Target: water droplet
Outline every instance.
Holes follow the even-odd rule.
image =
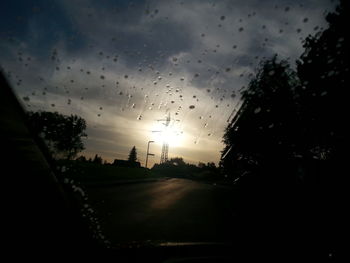
[[[105,76],[103,75],[100,76],[101,79],[105,79]]]
[[[128,77],[128,75],[124,75],[124,78],[127,79]]]
[[[308,21],[308,18],[304,18],[303,21],[305,23],[309,22]]]
[[[190,109],[194,109],[196,107],[194,105],[190,105],[189,108]]]
[[[260,112],[261,112],[261,108],[259,107],[255,109],[254,112],[256,114]]]
[[[142,115],[140,115],[142,114],[138,115],[137,120],[141,120],[142,119]]]
[[[225,16],[221,16],[220,19],[221,20],[225,20]]]
[[[55,104],[51,104],[52,107],[55,107]]]
[[[23,97],[23,100],[28,102],[29,100],[30,102],[30,98],[28,96],[24,96],[26,97]]]
[[[241,27],[239,28],[239,32],[241,32],[245,29],[242,27]]]

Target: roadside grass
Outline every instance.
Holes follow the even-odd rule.
[[[151,178],[159,178],[164,177],[159,174],[157,174],[147,169],[143,168],[119,167],[111,165],[105,165],[93,163],[76,161],[59,160],[57,163],[57,172],[59,177],[64,178],[72,179],[75,181],[84,183],[85,182],[102,182],[124,180],[142,179]]]

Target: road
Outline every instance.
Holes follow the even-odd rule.
[[[116,244],[133,242],[155,241],[188,242],[224,242],[232,239],[233,216],[229,201],[231,192],[226,188],[193,181],[191,180],[174,178],[155,182],[107,186],[109,187],[88,188],[89,202],[96,212],[103,231],[112,244]]]

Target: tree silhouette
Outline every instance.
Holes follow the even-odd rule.
[[[255,77],[249,84],[247,90],[242,93],[242,105],[226,130],[223,141],[226,145],[223,151],[221,164],[228,175],[240,178],[237,182],[236,197],[239,213],[244,214],[240,223],[247,226],[243,231],[248,231],[258,220],[263,220],[263,227],[270,226],[270,230],[277,226],[270,223],[277,217],[284,226],[291,224],[296,225],[296,235],[300,237],[299,244],[310,250],[310,243],[323,253],[330,250],[335,251],[340,247],[334,242],[345,227],[345,212],[343,208],[347,205],[345,196],[347,192],[344,173],[347,168],[347,130],[346,126],[347,112],[347,90],[349,86],[349,31],[346,27],[349,23],[349,1],[341,1],[336,11],[327,15],[328,28],[306,39],[304,45],[305,51],[297,62],[297,72],[292,71],[287,61],[277,61],[276,57],[262,62]],[[290,180],[292,176],[297,176],[297,180]],[[251,231],[258,231],[263,228],[255,228]]]
[[[28,112],[28,122],[33,132],[43,138],[51,152],[55,158],[64,158],[71,159],[75,157],[78,153],[84,149],[84,145],[81,138],[87,136],[85,132],[86,127],[86,123],[84,119],[76,115],[72,115],[68,116],[60,114],[56,112],[47,112],[43,111],[41,112]]]
[[[270,169],[279,165],[282,160],[287,160],[294,154],[295,142],[293,136],[295,136],[296,113],[294,99],[294,93],[295,87],[298,83],[295,72],[291,70],[288,62],[284,60],[278,61],[276,56],[269,60],[262,61],[255,78],[251,80],[247,89],[242,92],[242,97],[243,103],[236,115],[226,129],[223,142],[226,144],[223,154],[228,153],[221,163],[228,173],[238,167],[244,170],[250,170],[258,167],[261,169]]]
[[[176,157],[172,158],[166,162],[170,165],[177,166],[185,166],[186,164],[183,159],[182,157]]]
[[[103,160],[102,161],[102,157],[98,156],[98,154],[95,154],[95,156],[92,162],[98,164],[102,164]]]
[[[302,142],[303,148],[303,156],[310,159],[314,158],[328,160],[340,160],[344,159],[346,150],[344,141],[347,135],[345,125],[345,121],[347,118],[347,91],[349,84],[349,31],[347,27],[349,20],[349,1],[341,1],[335,12],[327,15],[326,19],[330,26],[325,30],[313,36],[309,36],[304,43],[305,50],[297,64],[298,74],[302,84],[298,91],[299,97],[298,101],[300,116],[300,125],[303,130]]]
[[[136,163],[137,161],[137,151],[135,146],[133,146],[133,147],[130,151],[128,158],[128,162],[132,163]]]
[[[304,161],[308,165],[302,181],[302,188],[298,195],[299,206],[303,208],[302,215],[306,222],[302,227],[322,245],[332,246],[335,252],[338,247],[333,240],[340,239],[343,232],[347,225],[345,213],[343,207],[347,207],[347,175],[343,172],[348,169],[347,163],[348,149],[347,139],[348,135],[347,121],[348,115],[349,62],[349,32],[348,28],[349,22],[349,1],[341,1],[335,12],[327,15],[328,28],[314,36],[309,36],[304,43],[305,50],[297,64],[298,75],[302,84],[297,91],[299,96],[297,100],[301,133],[299,148]],[[309,165],[313,162],[317,161],[317,165]]]

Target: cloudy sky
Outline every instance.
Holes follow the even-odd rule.
[[[219,161],[223,134],[228,122],[240,105],[239,91],[247,86],[261,60],[277,54],[282,59],[289,59],[292,66],[302,51],[302,41],[310,34],[314,34],[326,26],[324,18],[326,13],[333,10],[336,3],[330,0],[307,0],[303,1],[281,0],[229,0],[225,1],[185,0],[132,1],[110,0],[37,0],[6,0],[2,2],[0,24],[0,63],[26,109],[35,111],[42,110],[56,111],[66,114],[77,114],[86,119],[88,138],[84,140],[86,148],[83,154],[89,157],[96,153],[111,162],[114,158],[125,159],[133,145],[137,147],[139,160],[144,164],[147,141],[154,140],[150,151],[156,155],[150,158],[150,163],[159,162],[163,140],[169,143],[169,157],[180,156],[191,163]],[[163,121],[168,115],[171,119],[167,128]]]

